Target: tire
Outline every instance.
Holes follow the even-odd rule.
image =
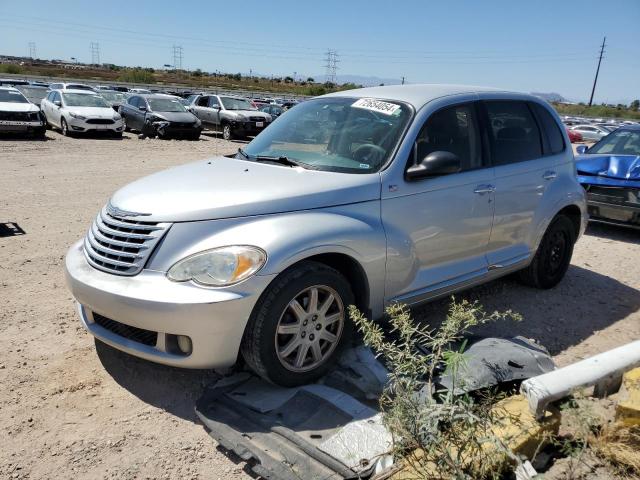
[[[123,137],[123,132],[121,131],[119,132],[115,132],[113,135],[114,138],[118,139],[122,139]]]
[[[304,261],[279,275],[261,296],[252,313],[241,344],[241,353],[247,364],[253,371],[271,383],[287,387],[291,387],[310,383],[322,376],[334,365],[345,346],[350,343],[354,328],[348,314],[348,306],[354,303],[354,297],[349,283],[339,272],[321,263]],[[314,309],[312,297],[314,288],[317,292]],[[322,309],[330,300],[328,308],[324,315]],[[294,300],[300,308],[294,308]]]
[[[233,140],[235,137],[230,124],[224,124],[222,134],[223,132],[223,139],[228,140]]]
[[[573,224],[566,215],[558,215],[553,219],[543,237],[536,253],[530,265],[518,273],[520,281],[529,286],[541,289],[548,289],[557,285],[565,275],[570,263],[576,239],[576,235]]]
[[[123,126],[123,131],[125,132],[129,132],[132,130],[128,127],[125,116],[122,116]]]
[[[39,139],[42,140],[46,138],[46,127],[43,126],[43,127],[38,128],[33,131],[33,136],[35,139]]]
[[[191,134],[188,138],[193,141],[198,141],[200,138],[201,132],[198,131],[198,132]]]
[[[63,118],[61,118],[61,124],[60,122],[61,127],[61,131],[62,135],[67,137],[71,136],[68,127],[68,125],[65,119]]]

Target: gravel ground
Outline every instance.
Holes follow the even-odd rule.
[[[204,385],[216,377],[212,372],[186,371],[160,366],[125,355],[107,347],[96,347],[92,338],[81,328],[63,278],[63,257],[69,245],[83,236],[92,219],[115,189],[143,175],[209,155],[231,153],[240,145],[205,135],[199,142],[142,140],[126,134],[123,140],[64,138],[56,132],[48,132],[46,141],[0,140],[0,222],[17,222],[26,234],[0,238],[0,445],[0,478],[238,478],[249,478],[240,464],[220,452],[196,419],[192,408]],[[640,232],[594,225],[577,244],[572,265],[565,280],[552,291],[537,291],[523,287],[508,278],[465,292],[467,298],[478,298],[489,310],[510,308],[523,314],[525,320],[517,325],[505,323],[487,327],[483,333],[506,335],[520,334],[537,339],[547,346],[561,365],[640,338]],[[436,320],[447,305],[441,301],[419,309],[415,315]]]

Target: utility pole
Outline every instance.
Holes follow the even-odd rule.
[[[95,65],[99,65],[100,63],[100,50],[99,43],[97,42],[91,42],[90,45],[92,62],[91,63]]]
[[[595,76],[592,90],[589,102],[589,106],[592,106],[593,99],[596,87],[599,71],[604,52],[604,49],[606,45],[606,36],[605,36],[602,43],[599,56],[599,59]]]
[[[404,85],[405,83],[405,78],[406,77],[402,76],[402,83],[400,84]]]
[[[29,52],[29,56],[32,60],[36,58],[37,57],[36,52],[36,43],[34,42],[29,42],[28,44]]]
[[[336,84],[336,72],[338,68],[337,65],[339,63],[337,51],[329,49],[328,48],[325,60],[326,76],[326,81],[329,83]]]
[[[183,51],[183,47],[181,46],[174,45],[173,48],[173,65],[176,70],[181,70],[182,68]]]

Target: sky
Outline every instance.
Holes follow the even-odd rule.
[[[574,101],[589,101],[600,45],[606,35],[606,45],[594,102],[625,103],[640,97],[640,0],[537,0],[533,1],[471,0],[430,1],[324,0],[320,2],[284,1],[181,1],[155,0],[92,2],[59,0],[53,3],[42,0],[0,0],[0,55],[29,55],[29,42],[34,42],[38,58],[76,59],[84,63],[92,60],[90,43],[98,42],[101,62],[158,68],[174,63],[173,46],[183,47],[182,68],[245,74],[284,75],[324,80],[327,49],[337,51],[338,75],[354,75],[396,79],[405,78],[406,83],[450,83],[489,86],[527,92],[556,92]]]

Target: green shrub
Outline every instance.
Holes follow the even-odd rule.
[[[22,71],[21,67],[19,65],[11,64],[0,64],[0,73],[16,74],[20,74]]]
[[[354,306],[350,306],[350,316],[363,335],[366,344],[383,357],[390,372],[388,385],[379,401],[384,423],[394,439],[393,452],[409,469],[409,478],[468,479],[498,478],[509,461],[516,463],[521,462],[501,440],[492,433],[493,404],[497,401],[495,396],[480,398],[466,394],[454,395],[451,391],[438,389],[435,381],[438,375],[446,371],[452,376],[454,385],[461,386],[465,381],[456,375],[464,359],[462,348],[454,349],[453,344],[463,340],[463,335],[472,327],[500,319],[520,320],[520,316],[513,312],[487,314],[477,302],[457,302],[453,299],[447,316],[439,328],[433,329],[413,321],[407,307],[395,304],[385,309],[389,319],[389,328],[385,330],[379,324],[364,317]]]
[[[118,78],[119,81],[134,83],[143,83],[147,84],[155,82],[155,78],[154,73],[138,68],[134,69],[130,69],[122,72]]]

